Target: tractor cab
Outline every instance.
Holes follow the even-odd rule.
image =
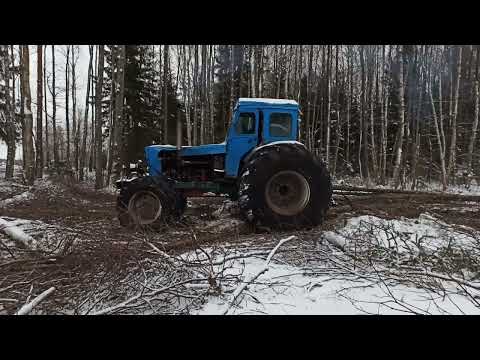
[[[227,134],[226,145],[225,168],[225,177],[237,177],[241,161],[255,148],[269,143],[283,141],[293,141],[297,140],[299,107],[297,102],[292,100],[276,99],[248,98],[240,98],[234,110],[232,121]]]

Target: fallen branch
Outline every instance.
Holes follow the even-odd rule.
[[[240,286],[235,290],[232,296],[232,299],[227,306],[222,312],[222,315],[227,315],[230,309],[234,304],[237,299],[246,288],[249,285],[258,278],[262,274],[269,270],[269,264],[272,258],[275,254],[279,247],[286,242],[296,238],[295,234],[284,239],[280,240],[276,246],[270,252],[268,256],[262,269],[261,268],[258,272],[254,274]]]
[[[26,315],[31,312],[33,308],[37,305],[48,296],[55,290],[55,287],[52,287],[47,290],[43,292],[33,300],[29,303],[25,304],[15,315]]]

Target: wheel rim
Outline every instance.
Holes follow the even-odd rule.
[[[139,191],[133,195],[129,202],[128,210],[133,218],[138,224],[145,225],[151,224],[160,218],[162,210],[161,202],[158,196],[154,192],[150,191]]]
[[[281,171],[274,175],[267,183],[265,193],[266,202],[271,209],[278,214],[286,216],[293,216],[299,214],[307,205],[310,199],[310,187],[305,177],[297,171]]]

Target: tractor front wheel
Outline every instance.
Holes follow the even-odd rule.
[[[172,184],[165,179],[158,177],[151,177],[148,176],[135,179],[123,185],[117,200],[117,204],[118,218],[122,226],[157,229],[170,221],[181,216],[185,209],[186,201],[185,197],[174,189]]]

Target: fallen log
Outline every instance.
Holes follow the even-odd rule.
[[[9,236],[12,240],[16,241],[20,247],[28,249],[34,241],[34,240],[30,235],[26,234],[23,230],[18,227],[12,222],[7,221],[0,217],[0,231],[4,233]]]
[[[415,191],[407,190],[389,189],[369,188],[352,186],[344,185],[333,185],[333,193],[339,195],[348,195],[363,196],[380,194],[398,194],[402,195],[423,196],[431,196],[441,198],[447,200],[476,201],[480,203],[480,196],[476,195],[467,195],[438,192]]]

